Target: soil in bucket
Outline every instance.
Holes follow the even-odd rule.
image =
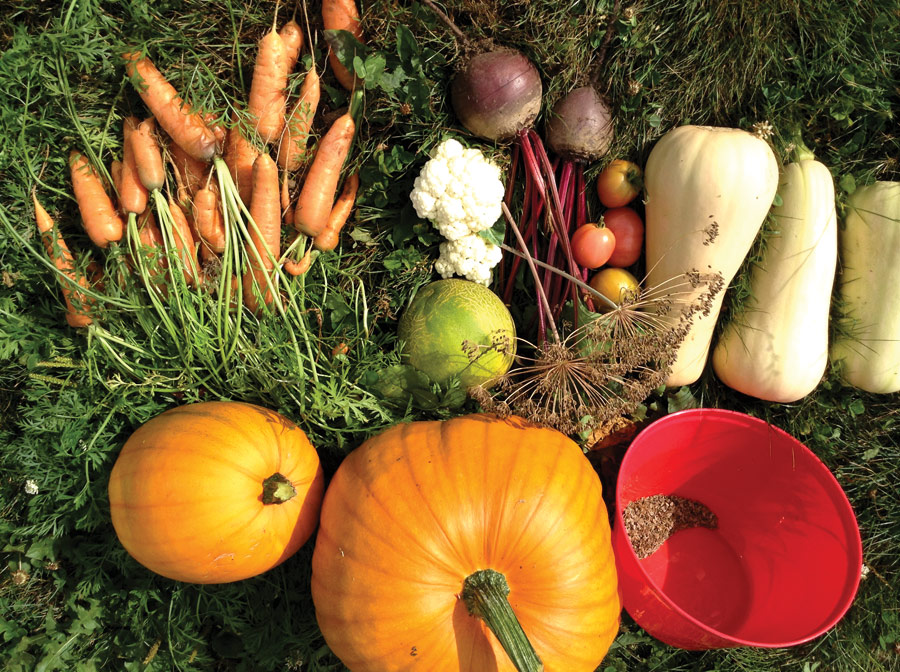
[[[623,520],[626,533],[638,558],[643,559],[648,557],[656,551],[677,531],[698,527],[713,529],[717,528],[718,522],[716,515],[700,502],[674,495],[664,495],[660,494],[640,498],[629,503],[623,511]]]

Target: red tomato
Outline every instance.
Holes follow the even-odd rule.
[[[597,179],[597,188],[598,196],[602,204],[609,208],[625,206],[637,196],[642,186],[642,171],[638,165],[626,160],[616,159],[606,166],[601,172]]]
[[[614,233],[609,229],[594,223],[588,223],[579,227],[573,234],[571,240],[571,244],[574,260],[581,266],[591,269],[595,269],[605,264],[613,253],[616,245],[616,239]]]
[[[641,254],[644,237],[644,224],[639,214],[628,206],[608,209],[603,215],[603,220],[607,228],[614,234],[616,243],[614,250],[607,262],[609,266],[622,268],[630,266],[638,261]]]

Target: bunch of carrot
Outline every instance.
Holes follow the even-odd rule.
[[[242,113],[235,112],[227,129],[185,102],[144,53],[124,53],[127,72],[150,113],[145,120],[130,116],[123,121],[123,155],[109,166],[113,184],[108,186],[85,155],[73,150],[69,160],[72,185],[86,233],[101,248],[127,241],[129,265],[136,266],[149,288],[164,297],[172,286],[210,288],[206,271],[225,258],[240,260],[222,269],[234,269],[235,276],[220,278],[219,290],[240,291],[245,306],[257,313],[278,300],[278,276],[303,274],[310,268],[315,253],[334,250],[353,209],[359,184],[357,173],[343,174],[355,137],[359,92],[357,80],[334,58],[330,60],[336,79],[350,90],[354,104],[334,120],[316,145],[309,141],[320,98],[320,78],[314,60],[305,75],[296,100],[288,100],[288,79],[300,59],[305,34],[293,18],[276,31],[277,18],[258,44],[248,99]],[[67,318],[72,326],[88,326],[92,305],[79,290],[90,285],[84,277],[77,277],[72,256],[35,196],[36,219],[48,252],[59,272],[68,307]],[[322,6],[324,28],[348,30],[361,40],[355,0],[326,0]],[[295,229],[287,254],[281,255],[282,221]]]

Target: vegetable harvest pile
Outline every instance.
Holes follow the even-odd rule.
[[[199,1],[27,2],[1,19],[0,86],[11,98],[0,102],[0,445],[0,666],[17,670],[505,670],[526,671],[899,669],[900,661],[900,469],[900,180],[896,68],[900,55],[896,10],[881,2],[848,10],[837,0],[803,3],[787,15],[774,0],[753,15],[738,3],[511,2]],[[856,598],[836,626],[790,648],[669,646],[628,605],[617,535],[617,469],[635,436],[661,417],[695,408],[729,409],[764,419],[800,440],[819,457],[849,499],[862,537],[863,566]],[[655,533],[640,562],[670,563],[668,537],[729,534],[729,522],[686,483],[684,491],[651,493],[649,502],[687,502],[703,515],[695,525],[658,506],[632,506],[628,525]],[[790,493],[780,520],[803,516],[803,493]]]

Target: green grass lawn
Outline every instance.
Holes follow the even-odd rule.
[[[137,426],[173,405],[205,399],[235,399],[267,405],[300,423],[318,449],[328,474],[361,440],[396,422],[478,410],[473,401],[455,407],[456,394],[419,407],[379,401],[379,372],[397,363],[397,317],[417,288],[432,279],[439,238],[430,226],[417,220],[407,195],[430,147],[447,135],[462,135],[445,93],[461,48],[433,12],[416,2],[363,1],[369,82],[353,165],[360,170],[362,189],[352,228],[336,252],[319,256],[309,274],[296,281],[290,313],[231,325],[205,301],[187,297],[173,309],[159,309],[137,294],[134,276],[112,284],[125,250],[100,251],[83,235],[65,164],[71,148],[83,150],[107,167],[120,154],[122,117],[146,113],[117,56],[128,47],[143,46],[191,103],[226,118],[248,90],[256,41],[272,23],[275,1],[19,0],[0,14],[0,504],[0,666],[11,672],[66,670],[342,670],[318,631],[309,594],[311,542],[282,566],[254,579],[218,587],[181,584],[153,575],[133,561],[119,544],[110,522],[105,482],[122,443]],[[838,186],[838,217],[856,184],[900,178],[900,7],[895,0],[691,0],[628,2],[482,2],[454,0],[443,5],[467,35],[520,48],[538,64],[545,86],[545,109],[596,69],[611,15],[618,8],[598,80],[615,113],[615,139],[609,155],[643,163],[657,138],[674,126],[688,123],[747,128],[762,121],[773,125],[771,143],[780,159],[797,132],[830,169]],[[721,385],[710,371],[688,389],[658,394],[648,401],[663,411],[691,402],[760,416],[800,438],[828,465],[846,491],[859,520],[867,571],[854,604],[839,626],[809,644],[785,650],[743,649],[689,652],[665,646],[644,633],[628,616],[600,670],[900,671],[900,396],[868,394],[843,386],[830,371],[814,394],[792,405],[769,404],[738,394]],[[35,236],[31,190],[36,190],[81,262],[99,261],[108,279],[99,324],[80,332],[66,326],[59,286]],[[347,105],[347,95],[326,72],[321,103],[326,114]],[[740,273],[725,302],[734,309],[746,290]],[[324,66],[326,46],[319,30],[312,54]],[[480,145],[505,166],[509,148]],[[320,27],[319,2],[307,6],[313,29]],[[296,9],[288,1],[279,8],[279,23]],[[603,161],[586,168],[589,180],[600,171]],[[342,341],[349,354],[330,356]]]

